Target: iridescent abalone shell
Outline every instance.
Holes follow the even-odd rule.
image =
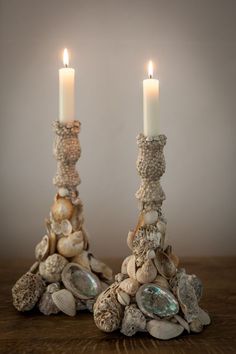
[[[173,316],[179,312],[179,306],[178,302],[172,293],[166,289],[163,288],[158,285],[153,283],[148,283],[150,284],[145,284],[140,287],[136,294],[136,301],[141,311],[146,315],[153,318],[156,316],[162,317]]]

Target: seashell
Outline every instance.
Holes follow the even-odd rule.
[[[174,296],[169,290],[162,288],[158,285],[151,283],[149,284],[145,284],[140,287],[136,294],[136,301],[139,308],[145,315],[155,318],[157,314],[157,316],[162,317],[173,316],[179,312],[179,306],[178,302]]]
[[[48,291],[46,291],[42,296],[39,302],[39,308],[40,312],[41,312],[45,315],[47,315],[56,314],[60,312],[60,310],[55,304],[52,299],[52,293],[51,293]]]
[[[125,279],[129,277],[127,276],[129,275],[121,273],[117,273],[115,276],[115,281],[119,283]]]
[[[136,267],[135,256],[133,255],[131,255],[129,260],[127,264],[127,274],[128,274],[130,278],[136,279]]]
[[[61,228],[61,224],[58,222],[52,222],[52,230],[56,235],[60,235],[62,232]]]
[[[156,278],[157,274],[157,270],[152,261],[152,260],[148,259],[150,260],[145,261],[141,268],[138,269],[136,273],[136,278],[139,283],[143,284],[151,282]]]
[[[161,234],[165,234],[166,232],[166,223],[164,223],[164,222],[159,220],[156,225],[158,229]]]
[[[158,276],[154,279],[153,283],[162,287],[162,288],[169,289],[169,285],[168,280],[160,275],[156,275]]]
[[[52,295],[52,299],[55,305],[64,313],[70,316],[75,316],[76,314],[76,303],[74,298],[71,292],[66,289],[62,289],[58,291],[53,293]]]
[[[134,236],[134,231],[132,230],[128,232],[127,240],[127,244],[130,249],[132,250],[133,246],[133,241],[135,234]]]
[[[136,293],[139,287],[139,284],[137,280],[131,278],[127,278],[127,279],[122,280],[119,286],[120,288],[128,294],[132,296]]]
[[[77,311],[86,310],[87,308],[86,303],[85,303],[79,299],[76,299],[76,309]]]
[[[169,257],[172,261],[176,268],[178,268],[179,264],[180,260],[179,262],[179,257],[176,255],[172,253],[169,255]]]
[[[79,264],[81,267],[87,270],[91,271],[89,258],[89,254],[88,251],[82,250],[82,252],[77,255],[76,256],[72,258],[72,262],[75,263]]]
[[[190,330],[195,333],[198,333],[202,332],[203,328],[203,325],[199,319],[194,319],[190,324]]]
[[[177,337],[178,336],[184,331],[184,329],[181,325],[173,323],[169,321],[165,320],[160,321],[158,320],[152,320],[147,323],[147,331],[154,337],[158,339],[166,340]]]
[[[85,300],[96,297],[101,291],[101,285],[99,280],[95,274],[84,269],[76,263],[69,263],[64,269],[62,273],[62,281],[64,285],[75,297],[80,299]]]
[[[181,326],[189,333],[190,333],[190,328],[188,323],[180,316],[179,315],[175,315],[174,317]]]
[[[110,267],[109,267],[104,263],[97,259],[91,255],[90,260],[90,266],[93,272],[97,273],[99,276],[99,277],[108,281],[112,281],[113,279],[113,273]]]
[[[93,308],[96,301],[96,299],[94,298],[92,299],[90,299],[86,300],[86,307],[92,314],[93,312]]]
[[[73,210],[73,206],[70,200],[65,198],[61,198],[60,196],[54,203],[51,209],[52,215],[55,220],[55,221],[60,222],[65,219],[70,219],[72,216]]]
[[[154,259],[156,256],[155,251],[152,249],[148,251],[146,255],[147,259]]]
[[[34,263],[33,264],[30,268],[29,271],[31,273],[36,273],[38,271],[39,265],[40,264],[38,261]]]
[[[203,291],[203,286],[201,281],[197,276],[193,274],[194,275],[188,275],[188,280],[194,289],[195,291],[195,293],[199,302],[200,298],[201,299]]]
[[[132,255],[128,256],[124,259],[124,260],[121,266],[121,273],[125,274],[129,274],[127,272],[127,265],[129,261],[132,257]]]
[[[35,256],[38,261],[42,261],[42,260],[46,259],[46,258],[49,253],[49,237],[46,235],[45,235],[40,242],[36,245],[35,250]]]
[[[61,233],[66,236],[70,235],[72,232],[72,226],[69,220],[68,219],[64,219],[63,221],[62,219],[61,226]]]
[[[203,325],[208,325],[212,322],[211,321],[209,314],[202,309],[200,307],[199,310],[198,318],[202,324]]]
[[[50,255],[54,254],[56,250],[57,238],[55,233],[53,232],[51,232],[49,236],[49,253]]]
[[[154,260],[155,265],[158,271],[161,275],[167,279],[169,279],[173,277],[176,273],[177,270],[173,262],[169,257],[167,254],[160,250],[157,250],[156,254],[156,258]]]
[[[88,250],[89,246],[89,238],[87,230],[82,226],[81,229],[83,235],[84,247],[85,250]]]
[[[69,195],[69,190],[66,188],[59,188],[58,193],[60,197],[65,197]]]
[[[64,257],[58,254],[54,254],[49,256],[46,260],[40,263],[39,268],[39,272],[42,277],[48,282],[52,283],[57,282],[61,280],[61,275],[62,271],[67,264],[68,262]]]
[[[101,330],[105,332],[111,332],[118,329],[120,327],[121,321],[123,314],[123,307],[118,301],[116,296],[117,284],[113,283],[110,287],[99,295],[94,305],[93,312],[94,310],[94,320],[97,327]]]
[[[146,325],[146,320],[144,316],[140,310],[139,310],[135,304],[131,304],[133,305],[126,306],[123,319],[122,321],[121,332],[122,333],[127,336],[133,336],[136,332],[141,331],[145,331]]]
[[[62,237],[58,240],[57,247],[57,249],[58,253],[65,257],[73,257],[82,252],[84,246],[84,242],[80,240],[82,240],[83,236],[81,231],[80,231],[72,233],[68,236]]]
[[[120,289],[118,289],[117,292],[117,299],[121,305],[125,306],[129,305],[130,301],[130,297],[127,293]]]
[[[58,282],[54,283],[52,283],[47,286],[47,292],[49,292],[51,294],[55,292],[60,290],[60,283]]]
[[[158,212],[155,210],[151,210],[147,212],[146,212],[143,217],[144,219],[144,223],[149,225],[154,224],[158,221]]]
[[[82,212],[82,207],[76,206],[74,208],[72,216],[70,220],[73,230],[73,231],[77,231],[80,230],[82,225],[84,221],[84,218]]]
[[[19,311],[23,311],[21,312],[32,310],[35,305],[38,301],[45,289],[45,284],[42,278],[39,274],[35,274],[28,272],[22,276],[15,284],[12,289],[13,304],[15,308]]]

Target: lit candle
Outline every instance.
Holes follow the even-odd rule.
[[[143,81],[143,117],[144,131],[144,135],[152,137],[160,134],[160,129],[159,125],[160,123],[159,100],[159,80],[153,78],[153,65],[151,60],[148,65],[148,74],[149,78]]]
[[[69,68],[69,58],[68,51],[65,47],[63,57],[64,68],[59,69],[59,121],[63,123],[66,123],[74,120],[75,118],[75,106],[74,101],[75,87],[74,83],[75,79],[75,71],[73,68]]]

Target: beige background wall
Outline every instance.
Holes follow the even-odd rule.
[[[235,221],[236,195],[235,191],[236,173],[235,159],[236,109],[235,85],[236,81],[236,0],[64,0],[0,0],[0,105],[1,249],[1,257],[31,257],[35,245],[44,233],[44,219],[47,215],[55,192],[51,180],[55,172],[56,165],[51,153],[53,137],[51,126],[52,120],[58,118],[58,69],[61,65],[61,51],[66,45],[73,54],[71,61],[77,72],[77,116],[83,125],[80,137],[83,150],[78,166],[82,180],[80,191],[84,204],[87,224],[91,237],[91,249],[99,256],[119,256],[127,254],[126,237],[129,228],[135,225],[137,218],[137,205],[134,194],[140,182],[135,169],[137,153],[136,136],[142,129],[142,80],[145,76],[145,64],[150,57],[157,62],[161,88],[161,128],[168,138],[166,150],[167,170],[162,182],[167,198],[164,207],[168,222],[168,236],[179,255],[230,255],[236,252]]]

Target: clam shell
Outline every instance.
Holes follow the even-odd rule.
[[[130,297],[129,294],[128,294],[122,290],[120,289],[118,289],[117,292],[117,299],[121,305],[125,306],[129,305],[130,301]]]
[[[143,215],[144,221],[144,223],[148,225],[155,224],[158,220],[158,212],[155,210],[151,210],[147,212]]]
[[[64,234],[66,236],[70,235],[72,232],[72,226],[69,220],[68,219],[64,219],[63,221],[62,219],[61,226],[61,230],[62,234]]]
[[[51,209],[52,215],[55,221],[60,222],[65,219],[69,219],[72,217],[73,211],[73,206],[70,200],[68,199],[59,197],[54,203]]]
[[[166,340],[177,337],[178,336],[184,331],[184,329],[181,325],[173,323],[169,321],[164,320],[160,321],[156,320],[152,320],[147,323],[147,331],[154,337],[158,339]]]
[[[160,250],[157,250],[156,254],[156,258],[154,260],[155,265],[159,273],[164,277],[168,279],[172,278],[176,273],[177,270],[173,262],[169,257],[167,254]]]
[[[131,278],[127,278],[122,281],[121,282],[119,286],[121,290],[122,290],[128,294],[132,296],[136,293],[139,287],[139,284],[137,280]]]
[[[62,273],[62,281],[64,285],[75,297],[80,299],[85,300],[96,297],[101,291],[101,285],[99,280],[95,274],[84,269],[76,263],[69,263],[64,269]]]
[[[145,261],[141,268],[138,269],[136,273],[136,278],[139,283],[143,284],[152,282],[155,279],[157,275],[157,270],[152,261],[152,260],[148,259],[150,260]]]
[[[82,250],[82,252],[80,253],[74,257],[73,256],[72,262],[75,263],[79,264],[81,267],[87,270],[91,271],[90,264],[89,255],[88,251]]]
[[[90,266],[93,272],[97,273],[101,279],[107,280],[108,281],[112,281],[113,279],[113,273],[110,267],[109,267],[104,263],[101,261],[97,259],[93,256],[91,254],[90,261]]]
[[[35,256],[38,261],[42,261],[42,260],[46,259],[46,258],[49,253],[49,247],[50,249],[49,243],[49,239],[48,235],[45,235],[40,242],[36,245],[35,250]]]
[[[128,274],[127,271],[127,265],[129,261],[132,257],[132,255],[128,256],[124,259],[124,260],[121,266],[121,273],[124,274]]]
[[[136,266],[135,257],[136,256],[132,255],[129,260],[127,264],[127,274],[128,274],[130,278],[136,279]]]
[[[66,289],[62,289],[58,291],[53,293],[52,295],[52,299],[55,305],[64,313],[70,316],[75,316],[76,314],[76,303],[74,298],[71,292]]]
[[[71,235],[67,236],[62,237],[58,240],[57,247],[57,252],[65,257],[73,257],[82,252],[82,251],[84,247],[84,242],[80,240],[83,238],[81,231],[70,234]]]

